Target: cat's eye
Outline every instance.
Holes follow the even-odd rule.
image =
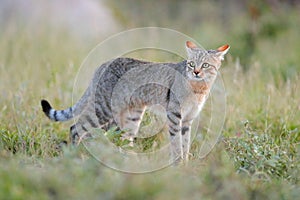
[[[202,68],[208,68],[210,65],[207,63],[203,63],[202,66]]]
[[[187,64],[191,67],[194,68],[195,68],[196,64],[195,66],[195,62],[191,61]]]

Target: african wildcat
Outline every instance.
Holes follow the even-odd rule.
[[[209,94],[210,89],[216,77],[222,61],[229,49],[229,45],[222,46],[216,50],[204,50],[199,48],[191,42],[187,40],[186,45],[188,59],[178,63],[157,63],[147,62],[129,58],[117,58],[103,64],[97,69],[89,86],[79,101],[71,107],[65,110],[54,110],[46,100],[42,100],[41,103],[44,113],[52,120],[57,121],[65,121],[79,115],[77,122],[70,129],[70,138],[73,143],[80,141],[85,137],[91,128],[100,128],[107,130],[113,126],[117,126],[126,131],[123,137],[132,141],[137,132],[146,107],[152,105],[159,104],[164,107],[167,115],[170,139],[172,160],[188,159],[190,144],[190,134],[191,124],[201,110]]]

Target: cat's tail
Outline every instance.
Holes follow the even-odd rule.
[[[49,102],[46,100],[41,100],[41,104],[43,111],[48,118],[54,121],[66,121],[71,119],[76,116],[74,116],[74,106],[67,108],[69,109],[61,110],[57,110],[53,109]]]
[[[50,119],[54,121],[66,121],[71,119],[79,115],[84,109],[87,104],[90,94],[91,89],[89,87],[81,98],[77,103],[70,107],[64,110],[57,110],[53,108],[47,100],[41,100],[41,103],[42,109],[46,116]]]

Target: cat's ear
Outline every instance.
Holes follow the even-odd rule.
[[[186,42],[186,47],[190,49],[193,49],[198,47],[193,43],[194,42],[189,41]]]
[[[220,47],[215,51],[217,51],[216,54],[219,58],[220,60],[224,60],[224,55],[229,51],[230,47],[227,43],[226,45],[224,45]]]
[[[193,53],[194,55],[196,51],[194,51],[198,49],[198,48],[193,42],[189,41],[187,41],[186,44],[186,49],[188,56],[188,57],[193,56]]]

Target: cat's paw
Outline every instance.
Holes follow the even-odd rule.
[[[133,141],[134,139],[133,135],[128,133],[123,133],[120,138],[122,141],[126,140]]]
[[[134,146],[134,138],[132,134],[128,133],[123,133],[120,139],[122,140],[120,141],[126,141],[124,140],[130,141],[128,142],[130,143],[125,146],[132,147]]]

